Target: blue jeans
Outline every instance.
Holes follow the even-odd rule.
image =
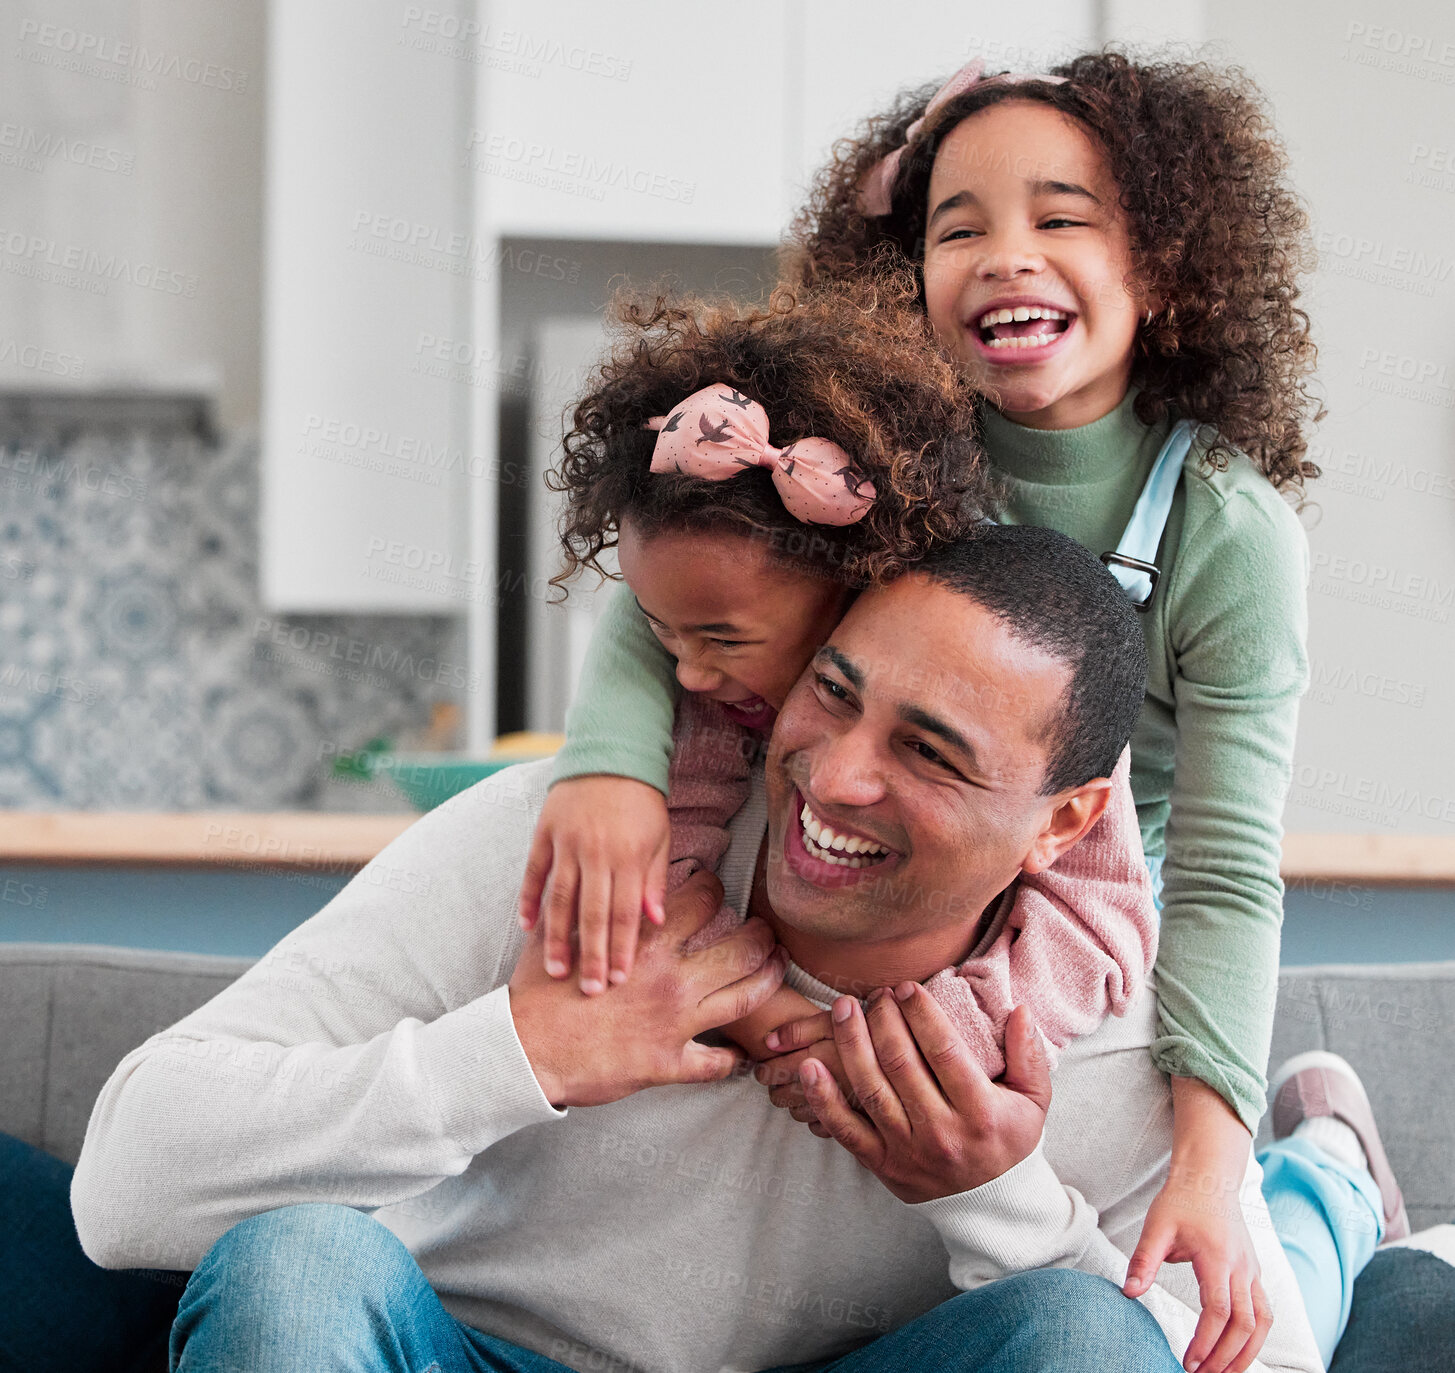
[[[0,1133],[0,1371],[54,1369],[75,1373],[119,1373],[135,1366],[151,1367],[154,1353],[163,1350],[187,1274],[107,1271],[95,1266],[81,1251],[69,1211],[70,1166]],[[1331,1366],[1331,1373],[1406,1373],[1450,1364],[1455,1353],[1455,1268],[1426,1253],[1401,1248],[1378,1251],[1356,1281],[1348,1326]],[[994,1317],[974,1303],[986,1293],[999,1300],[998,1316],[1012,1320],[1011,1295],[1034,1301],[1057,1295],[1038,1283],[1057,1282],[1056,1270],[997,1283],[952,1301],[829,1367],[840,1373],[864,1373],[878,1356],[891,1361],[897,1348],[888,1341],[933,1337],[936,1319],[961,1310],[972,1323]],[[1069,1286],[1084,1287],[1107,1301],[1108,1293],[1095,1280],[1064,1273]],[[527,1371],[555,1367],[550,1360],[526,1354],[537,1362],[518,1365]]]
[[[1348,1327],[1329,1366],[1330,1373],[1414,1373],[1455,1367],[1455,1267],[1428,1253],[1413,1249],[1390,1248],[1377,1251],[1356,1281]]]
[[[342,1368],[397,1373],[556,1373],[566,1365],[464,1325],[448,1314],[403,1242],[365,1213],[333,1204],[304,1204],[260,1214],[233,1227],[210,1249],[184,1292],[172,1334],[171,1368],[186,1373],[300,1373]],[[959,1295],[845,1357],[795,1367],[792,1373],[855,1373],[908,1368],[934,1373],[1085,1373],[1178,1373],[1179,1365],[1151,1314],[1108,1281],[1071,1270],[1049,1269],[1020,1274]],[[581,1362],[593,1357],[584,1348],[571,1355]]]

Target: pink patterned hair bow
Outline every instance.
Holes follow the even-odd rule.
[[[709,480],[726,480],[752,467],[770,468],[775,488],[789,513],[805,523],[842,526],[857,522],[868,510],[877,492],[843,449],[829,440],[811,437],[799,439],[780,449],[770,444],[768,419],[763,407],[724,383],[701,388],[676,406],[668,416],[651,418],[645,426],[658,431],[651,464],[652,473],[676,472]]]
[[[1065,81],[1064,77],[1039,74],[1004,74],[980,80],[985,65],[984,58],[974,58],[954,74],[932,97],[921,116],[908,127],[903,144],[884,156],[865,173],[857,186],[860,212],[871,218],[889,215],[892,208],[892,192],[904,153],[922,134],[928,121],[951,100],[977,84],[1005,83],[1010,84],[1031,81],[1059,84]]]

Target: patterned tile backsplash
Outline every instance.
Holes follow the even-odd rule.
[[[35,809],[405,809],[388,785],[334,779],[332,759],[374,740],[420,734],[438,703],[461,703],[466,677],[462,624],[448,617],[275,615],[261,608],[258,589],[258,457],[255,440],[212,436],[202,403],[181,398],[138,405],[133,398],[48,407],[13,398],[0,400],[0,807]]]

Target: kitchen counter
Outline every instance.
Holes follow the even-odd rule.
[[[79,864],[278,869],[348,873],[361,867],[419,817],[415,813],[353,814],[310,812],[245,813],[237,812],[131,813],[0,811],[0,864]],[[1377,885],[1455,885],[1455,836],[1428,835],[1302,833],[1285,837],[1283,871],[1287,882],[1354,882]]]

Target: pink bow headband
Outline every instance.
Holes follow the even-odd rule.
[[[770,468],[774,485],[788,512],[802,522],[843,527],[864,517],[876,495],[875,489],[840,446],[815,436],[799,439],[780,449],[770,444],[768,419],[763,407],[724,383],[699,389],[676,406],[669,415],[650,418],[646,427],[658,431],[650,471],[658,474],[675,472],[709,480],[726,480],[754,467]]]
[[[932,97],[921,116],[908,127],[903,144],[880,159],[862,177],[857,187],[859,208],[868,217],[888,216],[892,208],[892,190],[898,175],[903,155],[920,137],[927,123],[944,105],[976,84],[988,85],[994,83],[1011,84],[1034,81],[1058,84],[1066,81],[1064,77],[1039,74],[1003,74],[980,80],[985,65],[984,58],[975,58],[957,71]]]

